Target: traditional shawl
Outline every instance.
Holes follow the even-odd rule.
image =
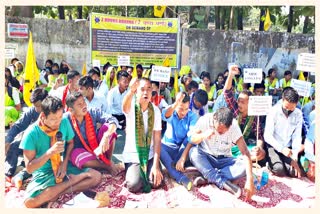
[[[148,131],[146,135],[145,133],[144,124],[142,112],[140,105],[137,101],[135,104],[135,136],[136,146],[139,158],[140,166],[140,174],[143,179],[144,182],[143,191],[147,193],[151,191],[151,186],[148,181],[147,174],[147,167],[151,142],[152,135],[154,123],[154,110],[152,105],[149,101],[148,108]]]
[[[252,124],[254,120],[254,116],[247,116],[246,119],[244,126],[244,128],[242,132],[243,134],[244,139],[247,139],[249,136],[251,132],[252,128]],[[242,119],[242,115],[243,114],[239,113],[238,118],[238,122],[239,126],[241,125],[242,121],[243,117]]]
[[[71,119],[71,123],[75,130],[75,131],[79,138],[82,144],[87,151],[93,154],[94,154],[94,150],[99,146],[99,144],[97,140],[96,134],[92,119],[89,112],[86,112],[88,113],[84,116],[86,128],[86,135],[88,143],[88,145],[85,141],[80,131],[76,118],[72,115],[70,115]],[[104,154],[100,154],[99,157],[105,164],[110,165],[110,160],[108,160]]]

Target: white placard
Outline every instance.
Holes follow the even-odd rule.
[[[272,96],[249,96],[248,111],[248,115],[251,116],[256,116],[267,115],[272,106]]]
[[[151,77],[150,77],[152,81],[164,82],[168,82],[170,81],[171,69],[170,67],[157,66],[153,66],[152,68]]]
[[[92,63],[93,68],[94,67],[98,67],[100,70],[100,60],[93,60]]]
[[[260,68],[245,68],[243,74],[244,79],[244,83],[261,83],[262,79],[262,69]]]
[[[15,50],[13,49],[5,49],[5,59],[10,59],[14,58],[15,54]]]
[[[8,37],[11,38],[28,38],[28,24],[12,23],[8,23],[7,26]]]
[[[130,66],[130,56],[118,56],[118,66]]]
[[[309,97],[310,95],[311,86],[311,82],[304,81],[300,80],[293,79],[291,80],[291,84],[290,86],[295,89],[296,89],[298,93],[300,96]]]
[[[296,70],[302,71],[315,72],[316,70],[316,59],[315,54],[307,53],[299,53],[297,63]]]

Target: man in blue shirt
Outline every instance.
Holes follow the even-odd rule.
[[[190,138],[188,134],[189,130],[196,124],[198,118],[196,114],[190,110],[189,111],[190,98],[186,92],[182,92],[177,95],[175,103],[166,108],[162,113],[162,118],[167,124],[167,128],[162,140],[160,159],[163,164],[167,169],[171,177],[172,177],[179,183],[185,186],[190,191],[192,187],[192,183],[187,176],[182,173],[185,171],[184,166],[186,161],[188,157],[188,153],[192,145],[193,144],[189,144]]]
[[[41,102],[48,96],[48,92],[45,89],[37,88],[32,92],[30,100],[33,106],[27,109],[27,110],[18,121],[16,121],[9,131],[5,139],[5,149],[6,153],[5,166],[5,175],[10,178],[13,176],[16,170],[19,155],[22,155],[22,150],[18,148],[22,138],[15,138],[19,135],[22,135],[27,128],[38,119],[39,115],[41,111]],[[23,177],[25,178],[30,175],[24,170]]]

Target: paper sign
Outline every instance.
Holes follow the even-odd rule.
[[[291,82],[291,87],[297,90],[298,94],[301,96],[308,97],[310,96],[311,84],[310,82],[300,80],[292,79]]]
[[[10,59],[14,58],[15,54],[15,50],[13,49],[5,49],[5,59]]]
[[[8,23],[7,27],[8,37],[11,38],[28,38],[28,25],[26,24],[9,23]]]
[[[296,70],[302,71],[315,72],[316,70],[316,59],[315,54],[307,53],[299,53],[297,63]]]
[[[94,67],[98,67],[100,70],[100,60],[93,60],[92,63],[93,68]]]
[[[249,96],[248,111],[248,115],[251,116],[256,116],[267,115],[272,106],[272,96]]]
[[[153,66],[152,68],[151,77],[150,77],[152,81],[165,82],[167,82],[167,84],[170,80],[171,68],[169,67],[157,66]]]
[[[261,83],[262,79],[262,69],[260,68],[245,68],[243,74],[244,79],[244,83]]]
[[[118,65],[121,66],[130,66],[130,56],[118,56]]]

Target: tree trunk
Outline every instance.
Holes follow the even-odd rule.
[[[204,22],[206,26],[208,26],[210,14],[210,11],[211,7],[210,6],[206,6],[205,9],[205,15]]]
[[[225,30],[225,20],[226,16],[225,18],[226,14],[226,7],[222,7],[221,22],[221,30]]]
[[[195,10],[197,6],[192,6],[190,7],[189,18],[189,24],[191,24],[194,20],[194,10]]]
[[[261,19],[265,14],[265,10],[264,9],[260,9],[260,20],[259,27],[259,31],[264,31],[264,21],[261,20]]]
[[[82,19],[83,15],[82,17],[82,6],[77,6],[78,18],[78,19]]]
[[[308,32],[308,26],[309,20],[309,16],[305,16],[305,18],[303,28],[303,32],[301,33],[305,33],[304,34]]]
[[[241,7],[238,8],[237,22],[237,26],[238,30],[243,30],[243,8]]]
[[[291,6],[290,6],[289,10],[288,21],[288,27],[287,32],[290,33],[292,32],[293,22],[293,8],[295,7]]]
[[[216,6],[214,7],[215,11],[215,29],[218,29],[219,31],[220,27],[220,6]]]
[[[234,19],[234,6],[231,6],[230,10],[229,25],[228,29],[230,30],[233,29]]]
[[[58,6],[59,19],[65,19],[65,15],[64,6]]]
[[[33,15],[32,6],[20,6],[19,8],[20,10],[18,14],[19,17],[24,17],[33,18]]]

